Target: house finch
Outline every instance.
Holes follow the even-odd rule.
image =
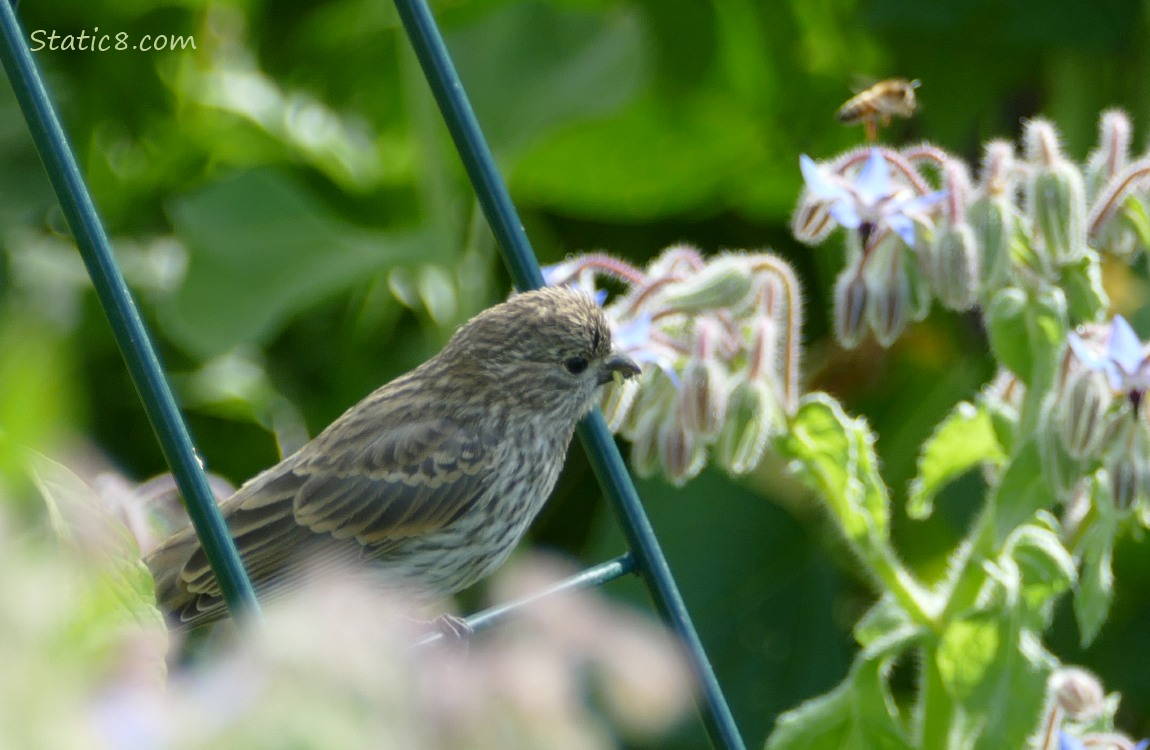
[[[255,588],[261,596],[284,590],[310,571],[336,565],[368,561],[401,584],[446,597],[491,573],[510,553],[553,489],[575,426],[595,403],[598,388],[618,374],[627,378],[640,372],[633,360],[614,352],[608,321],[591,297],[570,288],[546,288],[514,296],[463,324],[439,355],[367,396],[299,450],[246,483],[220,506]],[[218,620],[228,615],[220,590],[195,533],[189,526],[165,541],[144,558],[156,581],[157,600],[179,626],[190,627]]]

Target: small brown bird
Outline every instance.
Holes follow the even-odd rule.
[[[440,353],[416,369],[379,388],[349,410],[299,450],[246,483],[220,506],[255,588],[261,598],[288,589],[308,572],[336,565],[368,561],[399,583],[436,595],[451,595],[491,573],[510,553],[553,490],[577,422],[593,407],[599,388],[618,374],[625,378],[640,372],[633,360],[613,351],[610,329],[601,309],[581,291],[551,287],[514,296],[463,324]],[[144,559],[155,579],[158,602],[178,627],[191,627],[224,618],[228,611],[195,533],[189,526],[159,545]]]

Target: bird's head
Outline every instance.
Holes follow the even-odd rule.
[[[515,295],[508,300],[477,315],[459,330],[441,354],[456,371],[466,370],[493,399],[572,425],[593,406],[599,387],[609,382],[618,374],[625,378],[637,375],[640,369],[632,359],[614,350],[610,327],[603,312],[593,299],[584,292],[567,287],[547,287]]]

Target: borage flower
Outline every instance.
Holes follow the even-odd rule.
[[[915,238],[914,225],[916,218],[922,218],[925,210],[946,198],[946,191],[937,191],[916,197],[910,188],[893,184],[889,172],[887,162],[879,149],[873,148],[861,169],[852,180],[818,164],[805,154],[800,157],[800,167],[809,192],[815,198],[826,203],[828,212],[841,226],[861,231],[864,244],[877,229],[888,228],[896,233],[909,246],[913,247]]]
[[[613,328],[612,336],[617,349],[641,365],[649,363],[657,366],[665,373],[670,381],[678,388],[680,384],[679,378],[673,362],[673,350],[659,342],[652,325],[652,314],[645,312],[634,318],[620,322],[611,315],[611,310],[607,308],[606,312]]]
[[[1105,374],[1112,390],[1126,395],[1137,410],[1150,383],[1150,355],[1146,354],[1144,345],[1128,322],[1121,315],[1115,315],[1106,336],[1105,352],[1100,352],[1086,340],[1075,333],[1069,335],[1068,344],[1084,367]]]
[[[568,285],[583,291],[593,298],[601,308],[605,302],[609,292],[598,288],[595,279],[595,269],[589,266],[580,266],[569,262],[555,264],[541,267],[541,271],[546,286],[555,286]]]

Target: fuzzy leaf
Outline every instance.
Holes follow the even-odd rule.
[[[1089,252],[1077,260],[1062,267],[1059,285],[1065,292],[1070,319],[1077,323],[1098,321],[1107,308],[1109,301],[1103,286],[1099,259],[1097,253]]]
[[[1031,518],[1036,511],[1053,502],[1053,496],[1042,472],[1042,464],[1037,443],[1034,438],[1030,438],[1005,468],[1000,484],[995,490],[996,526],[998,545],[1018,526]]]
[[[1008,747],[1023,747],[1034,729],[1046,699],[1047,679],[1057,663],[1031,632],[1025,630],[1016,634],[1004,623],[1004,631],[999,639],[999,647],[982,680],[962,702],[963,727],[958,731],[966,741],[957,743],[953,747],[971,747],[975,750],[997,750]]]
[[[932,511],[934,497],[948,484],[983,462],[1003,463],[1006,457],[998,441],[989,415],[986,410],[964,401],[959,403],[936,428],[920,450],[917,475],[910,485],[907,502],[907,513],[911,518],[922,519],[929,517]]]
[[[995,357],[1031,388],[1041,393],[1053,372],[1053,364],[1066,336],[1066,299],[1059,289],[1031,295],[1011,286],[1000,290],[993,297],[986,311],[987,328],[991,347]]]
[[[1082,647],[1088,647],[1097,636],[1108,617],[1114,592],[1113,587],[1112,556],[1115,536],[1118,529],[1117,514],[1107,482],[1100,481],[1101,471],[1091,484],[1091,513],[1084,522],[1090,524],[1083,532],[1076,552],[1082,560],[1081,570],[1075,591],[1073,604]]]
[[[1024,327],[1022,322],[1027,301],[1026,294],[1015,287],[1006,287],[995,293],[991,299],[985,313],[989,342],[995,358],[1025,382],[1032,368]]]
[[[863,647],[867,658],[896,658],[920,640],[924,632],[923,628],[915,624],[891,594],[886,594],[857,622],[853,630],[856,641]]]
[[[62,544],[81,563],[81,569],[91,574],[79,582],[81,601],[73,631],[79,639],[95,647],[105,635],[127,624],[135,624],[166,629],[161,614],[155,605],[154,584],[151,574],[141,560],[139,547],[126,525],[104,506],[99,495],[66,467],[40,454],[31,454],[29,470],[47,505],[53,526]]]
[[[1010,546],[1010,552],[1021,573],[1021,593],[1028,606],[1035,611],[1048,611],[1057,596],[1069,588],[1077,579],[1077,568],[1073,557],[1063,545],[1058,533],[1053,529],[1035,524],[1026,524],[1015,531]]]
[[[274,336],[290,318],[323,298],[398,265],[454,261],[436,246],[431,233],[373,234],[333,216],[308,190],[272,172],[253,171],[211,184],[174,202],[169,211],[178,236],[190,247],[188,270],[182,285],[163,306],[161,321],[169,335],[185,349],[203,359],[228,351],[233,347]]]
[[[792,470],[823,499],[848,539],[859,543],[870,537],[886,540],[889,530],[889,495],[878,474],[873,434],[864,420],[848,417],[837,402],[825,394],[815,393],[804,398],[792,421],[790,431],[781,442],[781,450],[786,457],[792,460]]]
[[[1112,543],[1099,542],[1097,549],[1091,550],[1089,556],[1084,558],[1082,568],[1074,598],[1074,611],[1080,634],[1081,647],[1086,648],[1094,641],[1108,617],[1113,595]]]
[[[1124,225],[1134,231],[1142,247],[1150,249],[1150,218],[1147,214],[1145,206],[1141,200],[1135,195],[1131,194],[1124,200],[1120,214]]]
[[[996,656],[1000,646],[999,627],[996,616],[980,613],[959,619],[949,624],[943,633],[935,653],[935,657],[940,675],[949,694],[960,699],[969,696],[985,678]]]
[[[779,717],[775,729],[766,742],[765,750],[901,750],[911,747],[890,694],[886,675],[889,664],[887,658],[857,661],[846,680],[829,693],[808,701]]]

